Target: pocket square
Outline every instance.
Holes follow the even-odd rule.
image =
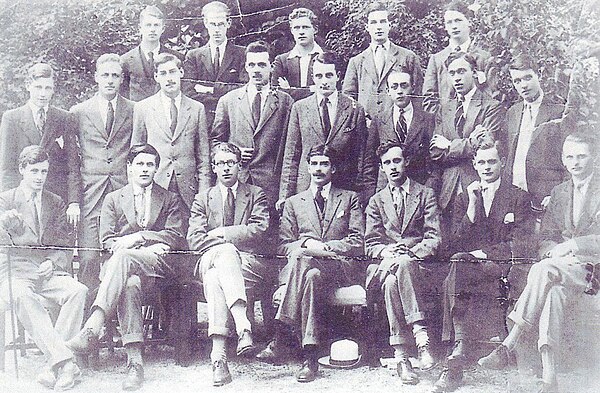
[[[510,212],[505,215],[504,220],[503,219],[504,224],[514,223],[515,219],[514,217],[514,213]]]
[[[59,137],[55,139],[55,140],[61,149],[64,147],[64,141],[63,136],[59,136]]]
[[[345,215],[345,211],[343,210],[341,210],[337,212],[336,217],[337,219],[338,217],[338,219],[343,217]]]
[[[239,72],[235,69],[230,69],[229,72],[231,74]]]

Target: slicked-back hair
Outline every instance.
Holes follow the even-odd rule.
[[[214,146],[211,150],[210,157],[211,155],[211,161],[213,164],[217,153],[222,152],[234,154],[236,157],[236,159],[239,163],[241,160],[241,152],[240,148],[236,145],[232,143],[228,142],[221,142],[214,145]]]
[[[249,53],[264,53],[264,52],[268,53],[269,57],[269,61],[273,62],[272,61],[272,52],[269,45],[265,41],[259,40],[261,41],[256,41],[251,43],[246,47],[245,52],[246,56]]]
[[[122,69],[122,64],[119,55],[114,53],[105,53],[98,57],[96,61],[96,70],[101,64],[108,63],[117,63]]]
[[[502,142],[498,140],[494,140],[490,138],[483,138],[475,147],[473,156],[475,157],[478,151],[483,150],[487,150],[495,148],[500,158],[507,158],[507,150]]]
[[[129,164],[133,163],[134,159],[140,154],[144,153],[152,155],[155,157],[155,163],[157,167],[160,165],[160,156],[157,150],[151,145],[146,143],[147,144],[136,144],[130,148],[128,153],[126,162]]]
[[[303,17],[307,17],[310,21],[312,25],[315,29],[318,29],[318,24],[319,22],[317,17],[315,13],[311,10],[307,8],[297,8],[293,10],[292,11],[287,18],[291,25],[292,20],[298,19]]]
[[[314,61],[317,62],[324,64],[332,64],[335,66],[336,72],[341,72],[342,68],[340,57],[334,52],[328,51],[324,51],[324,52],[319,54],[316,56]]]
[[[182,68],[182,63],[180,59],[176,56],[172,54],[168,53],[159,53],[154,59],[154,73],[158,72],[158,67],[161,65],[170,61],[174,62],[178,68]]]
[[[599,145],[597,132],[592,128],[587,130],[587,126],[581,126],[571,133],[565,138],[565,142],[572,142],[586,144],[588,147],[591,154],[594,158],[598,157],[598,151]],[[564,142],[563,147],[564,149]]]
[[[333,167],[337,167],[338,161],[338,152],[334,149],[326,145],[320,144],[312,146],[308,153],[306,157],[307,162],[310,163],[310,159],[315,156],[327,156],[329,159]]]
[[[476,72],[478,68],[477,63],[477,59],[472,54],[465,52],[452,52],[449,56],[444,63],[447,69],[451,63],[456,60],[462,58],[464,58],[471,67],[472,71]]]
[[[404,147],[399,143],[395,141],[385,141],[380,144],[377,148],[376,150],[376,154],[380,162],[383,155],[393,148],[397,147],[401,149],[403,157],[404,158],[405,158],[404,153]]]
[[[47,161],[50,159],[45,149],[38,145],[31,145],[23,148],[23,149],[20,153],[18,160],[18,167],[21,169],[25,169],[29,165],[35,164]]]
[[[380,1],[374,1],[369,4],[366,9],[365,15],[368,19],[368,15],[373,12],[382,11],[388,12],[388,17],[390,11],[388,7],[384,2]]]
[[[408,74],[410,81],[412,87],[413,85],[413,77],[411,73],[405,66],[401,65],[396,65],[391,68],[391,69],[386,79],[386,83],[389,88],[389,76],[393,74],[402,73]]]
[[[150,16],[154,17],[163,21],[163,24],[165,20],[165,16],[163,12],[156,6],[152,5],[148,5],[140,12],[139,16],[139,20],[140,24],[142,23],[145,17]]]
[[[224,3],[220,1],[211,1],[203,6],[201,12],[201,14],[203,18],[212,13],[224,13],[228,19],[231,15],[231,11],[229,7]]]
[[[473,11],[468,8],[468,4],[465,1],[461,0],[452,0],[443,8],[444,12],[449,11],[454,11],[458,12],[462,14],[468,19],[473,19],[474,15]]]
[[[539,76],[539,67],[538,63],[533,60],[533,58],[526,54],[519,54],[513,58],[509,65],[509,71],[514,70],[525,71],[530,69],[534,71]]]
[[[27,80],[27,84],[28,84],[40,78],[52,78],[54,81],[54,72],[52,68],[49,64],[45,63],[37,63],[33,65],[28,69]]]

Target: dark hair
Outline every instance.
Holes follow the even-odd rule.
[[[210,157],[211,155],[211,162],[214,163],[215,157],[218,152],[223,152],[235,154],[237,162],[241,161],[241,151],[239,147],[232,143],[226,142],[220,142],[215,144],[211,150]]]
[[[444,12],[449,11],[454,11],[458,12],[462,14],[468,19],[470,19],[474,17],[474,12],[468,8],[468,7],[467,3],[462,0],[452,0],[451,2],[447,4],[444,8]]]
[[[266,52],[268,54],[269,60],[270,61],[272,61],[272,55],[270,47],[265,41],[259,40],[261,41],[256,41],[251,43],[246,47],[245,51],[246,57],[248,53],[262,53]]]
[[[394,73],[405,73],[409,75],[411,86],[413,85],[413,77],[411,73],[408,69],[408,68],[402,65],[396,65],[391,68],[391,69],[386,78],[386,84],[390,85],[389,84],[388,81],[390,75]]]
[[[176,56],[172,54],[168,53],[159,53],[154,59],[154,70],[155,74],[158,70],[158,67],[163,64],[168,62],[171,61],[175,62],[175,63],[178,68],[182,68],[182,63],[180,59]]]
[[[342,69],[342,65],[340,59],[340,58],[336,53],[329,51],[323,51],[325,52],[319,54],[316,56],[314,61],[323,64],[332,64],[335,66],[336,72],[340,72]]]
[[[507,158],[507,151],[504,144],[498,140],[494,140],[490,138],[483,138],[475,147],[473,156],[475,156],[479,150],[487,150],[495,148],[500,158]]]
[[[21,152],[18,159],[18,166],[21,170],[25,168],[29,165],[47,161],[50,159],[47,153],[41,146],[37,145],[31,145],[25,147]]]
[[[332,166],[336,167],[338,162],[338,154],[336,150],[326,145],[319,144],[317,145],[313,145],[310,149],[306,157],[307,162],[310,162],[310,159],[314,156],[318,156],[320,155],[328,157],[332,165]]]
[[[309,19],[312,25],[315,29],[318,29],[318,19],[314,12],[311,10],[307,8],[297,8],[293,10],[292,11],[287,18],[290,23],[294,20],[304,17],[310,18]]]
[[[444,63],[447,69],[451,63],[456,60],[462,58],[464,58],[471,67],[472,71],[477,71],[478,67],[477,65],[477,61],[476,57],[469,53],[463,52],[452,52],[448,57]]]
[[[592,156],[597,158],[598,154],[597,150],[598,148],[598,139],[594,129],[586,129],[590,126],[585,126],[581,125],[574,131],[566,136],[565,140],[565,144],[567,141],[571,142],[582,143],[587,145]],[[564,142],[563,147],[564,149]]]
[[[387,5],[380,1],[374,1],[376,2],[371,2],[366,9],[366,14],[367,18],[370,13],[380,11],[384,11],[389,13],[390,10],[388,9]]]
[[[391,149],[397,147],[401,149],[403,157],[404,157],[404,150],[403,145],[397,142],[389,140],[390,141],[385,141],[383,142],[378,146],[376,150],[376,154],[379,160],[381,161],[381,157],[385,154]]]
[[[512,60],[509,65],[509,70],[516,70],[525,71],[530,69],[534,71],[535,73],[539,75],[539,65],[529,56],[525,54],[516,55]]]
[[[155,157],[155,161],[157,168],[160,164],[160,156],[157,150],[151,145],[146,143],[147,144],[138,144],[131,147],[128,153],[127,158],[127,164],[131,164],[138,155],[144,153],[156,156]]]
[[[27,82],[28,84],[40,78],[52,78],[54,81],[54,72],[51,66],[45,63],[37,63],[33,65],[28,69]]]

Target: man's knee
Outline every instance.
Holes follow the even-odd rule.
[[[307,271],[305,278],[306,282],[311,282],[309,283],[318,282],[321,280],[321,271],[317,268],[312,268]]]
[[[538,282],[541,279],[549,278],[552,281],[557,281],[559,278],[559,269],[557,266],[557,261],[552,258],[548,258],[532,265],[528,277],[529,280],[533,279]]]
[[[384,291],[388,291],[391,290],[397,286],[397,277],[394,275],[391,274],[387,275],[384,281],[383,286]]]

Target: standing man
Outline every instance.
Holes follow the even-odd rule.
[[[55,87],[55,78],[53,69],[46,63],[38,63],[29,68],[27,77],[26,88],[29,93],[29,99],[26,104],[18,108],[6,111],[3,115],[0,125],[0,191],[5,191],[17,187],[20,180],[18,164],[19,153],[28,145],[40,145],[49,156],[49,169],[47,185],[47,190],[60,196],[68,205],[66,213],[68,222],[73,226],[77,226],[80,215],[79,198],[81,185],[79,175],[79,156],[75,137],[76,133],[76,125],[72,116],[69,112],[50,105]]]
[[[526,56],[522,55],[514,59],[509,66],[510,76],[514,86],[522,100],[513,105],[507,112],[508,144],[509,148],[507,167],[507,173],[509,181],[516,186],[531,193],[534,205],[537,209],[547,206],[552,188],[564,180],[566,172],[560,160],[564,136],[559,123],[547,123],[552,120],[561,118],[565,105],[552,102],[551,98],[545,95],[540,84],[540,76],[538,68],[534,61]]]
[[[370,46],[361,53],[350,59],[343,84],[342,91],[356,99],[364,107],[368,117],[372,119],[382,108],[383,102],[388,99],[385,89],[386,80],[390,70],[396,65],[401,65],[410,72],[414,91],[421,91],[423,80],[423,74],[418,56],[412,51],[392,43],[389,39],[390,23],[389,12],[385,4],[378,2],[373,2],[368,6],[367,13],[366,28],[370,36]]]
[[[98,86],[98,92],[91,98],[74,106],[71,110],[77,120],[79,149],[81,158],[81,171],[82,190],[81,203],[82,223],[78,240],[81,247],[99,248],[99,219],[103,200],[107,194],[127,184],[126,161],[131,141],[134,103],[120,96],[119,92],[123,76],[119,56],[115,54],[103,54],[96,61],[95,80]],[[99,253],[91,251],[80,251],[80,269],[77,277],[90,288],[96,288],[99,283],[100,263]]]
[[[337,170],[337,153],[327,146],[316,145],[311,148],[306,156],[310,178],[309,189],[289,198],[285,204],[280,230],[281,243],[277,253],[288,256],[288,263],[279,276],[281,285],[278,291],[281,299],[276,316],[277,320],[296,329],[300,333],[304,361],[296,376],[297,382],[312,382],[317,376],[318,368],[317,357],[323,329],[319,322],[320,316],[324,310],[324,300],[335,288],[356,284],[360,281],[361,270],[359,264],[350,258],[363,254],[364,219],[358,196],[355,192],[341,189],[332,184],[332,176]],[[281,341],[276,339],[274,348],[280,348]],[[272,350],[273,353],[279,353],[278,349]],[[281,338],[281,331],[276,335]]]
[[[47,387],[58,391],[71,389],[82,374],[74,361],[73,353],[64,342],[76,335],[83,319],[87,288],[69,275],[66,251],[46,249],[42,246],[67,246],[70,233],[65,213],[65,204],[60,197],[46,190],[47,176],[49,172],[49,156],[40,146],[26,146],[18,157],[17,166],[22,179],[17,187],[0,194],[0,243],[5,246],[32,246],[37,248],[33,249],[3,247],[0,252],[0,302],[3,310],[10,306],[11,284],[15,315],[42,352],[49,357],[49,368],[38,374],[37,381]],[[54,325],[41,299],[48,301],[61,308]],[[12,283],[8,281],[10,273]]]
[[[257,258],[256,254],[264,253],[264,244],[269,241],[266,236],[269,223],[269,214],[265,195],[260,188],[240,181],[238,175],[241,169],[242,153],[238,147],[230,143],[218,143],[212,150],[212,168],[217,176],[217,185],[198,193],[192,206],[189,230],[187,237],[190,249],[202,252],[194,273],[203,284],[205,297],[207,302],[209,326],[208,333],[212,340],[211,363],[213,367],[213,386],[221,386],[232,381],[227,364],[226,340],[230,333],[228,320],[233,319],[238,338],[237,355],[249,354],[254,347],[251,331],[251,325],[247,317],[248,295],[261,291],[266,275],[274,276],[269,267]]]
[[[88,319],[79,333],[66,343],[75,352],[84,353],[96,346],[100,332],[107,318],[116,313],[121,327],[121,338],[127,354],[127,374],[122,384],[123,390],[138,390],[144,382],[143,335],[142,294],[149,291],[157,279],[172,277],[174,273],[173,260],[166,255],[170,250],[181,250],[185,246],[186,218],[187,214],[179,196],[163,188],[153,181],[161,160],[158,152],[151,145],[132,146],[127,156],[128,185],[108,194],[103,203],[100,220],[100,238],[102,245],[112,256],[102,265],[101,282]]]
[[[425,110],[433,114],[438,112],[442,103],[453,99],[455,95],[452,83],[448,77],[448,72],[446,61],[451,53],[463,52],[472,54],[477,62],[477,78],[481,84],[485,82],[486,63],[490,57],[490,53],[478,47],[471,38],[471,19],[474,15],[463,0],[452,0],[445,8],[444,17],[444,26],[449,38],[448,46],[430,57],[425,73],[423,85],[423,106]]]
[[[230,9],[225,3],[218,1],[211,1],[202,7],[202,17],[209,36],[208,43],[200,48],[190,50],[187,54],[184,63],[185,77],[184,90],[185,94],[194,99],[203,103],[207,111],[208,125],[212,125],[218,100],[226,93],[241,86],[248,76],[244,72],[244,64],[245,58],[244,47],[236,45],[229,41],[227,37],[227,31],[231,26]]]
[[[134,113],[132,145],[148,143],[155,147],[163,159],[163,164],[156,172],[156,184],[180,195],[189,210],[197,190],[207,190],[210,183],[209,140],[204,105],[185,96],[181,93],[181,80],[183,73],[180,60],[171,54],[160,54],[154,61],[154,77],[160,86],[160,91],[152,96],[135,104]]]
[[[313,66],[313,79],[316,85],[316,91],[313,95],[298,101],[292,106],[285,148],[278,205],[287,198],[307,189],[311,181],[307,160],[302,160],[315,145],[324,145],[338,152],[340,157],[331,181],[337,187],[364,193],[365,201],[368,184],[374,184],[376,174],[373,159],[366,154],[366,144],[367,134],[365,117],[363,107],[351,98],[338,92],[337,87],[340,66],[336,55],[331,52],[325,52],[316,56]]]
[[[433,257],[441,241],[440,233],[439,212],[433,190],[407,178],[405,172],[405,160],[401,145],[394,142],[381,144],[377,151],[380,162],[380,166],[388,181],[388,185],[372,197],[366,210],[365,246],[367,255],[373,258],[382,258],[381,263],[369,265],[367,277],[367,290],[383,293],[390,330],[389,344],[394,348],[394,356],[397,361],[397,373],[404,384],[417,384],[419,380],[418,376],[413,370],[408,358],[408,349],[414,338],[418,351],[421,370],[431,369],[435,364],[429,350],[429,338],[423,306],[419,261]]]
[[[140,12],[139,21],[139,28],[141,40],[139,45],[121,56],[121,60],[123,68],[123,82],[121,85],[121,94],[125,97],[135,102],[140,101],[158,92],[159,86],[154,78],[154,62],[159,53],[168,53],[177,57],[182,58],[180,54],[161,45],[160,40],[165,28],[165,17],[162,11],[155,6],[150,5]]]
[[[296,101],[311,94],[314,83],[312,79],[312,66],[316,56],[324,51],[315,41],[315,35],[318,30],[318,20],[314,12],[306,8],[296,8],[289,14],[288,19],[291,32],[295,42],[295,45],[292,50],[277,56],[273,64],[272,85],[285,89]]]
[[[509,357],[517,347],[534,338],[537,332],[538,346],[543,366],[541,392],[558,392],[556,360],[560,350],[563,325],[568,303],[576,300],[584,291],[593,293],[596,288],[588,286],[592,280],[587,279],[593,266],[598,269],[598,256],[600,249],[600,178],[594,167],[597,161],[598,143],[593,131],[585,128],[566,137],[562,151],[562,161],[572,178],[552,189],[550,201],[543,218],[541,227],[539,256],[543,259],[530,268],[526,286],[509,317],[515,324],[506,339],[489,355],[479,360],[479,364],[487,368],[501,369],[507,366]]]

